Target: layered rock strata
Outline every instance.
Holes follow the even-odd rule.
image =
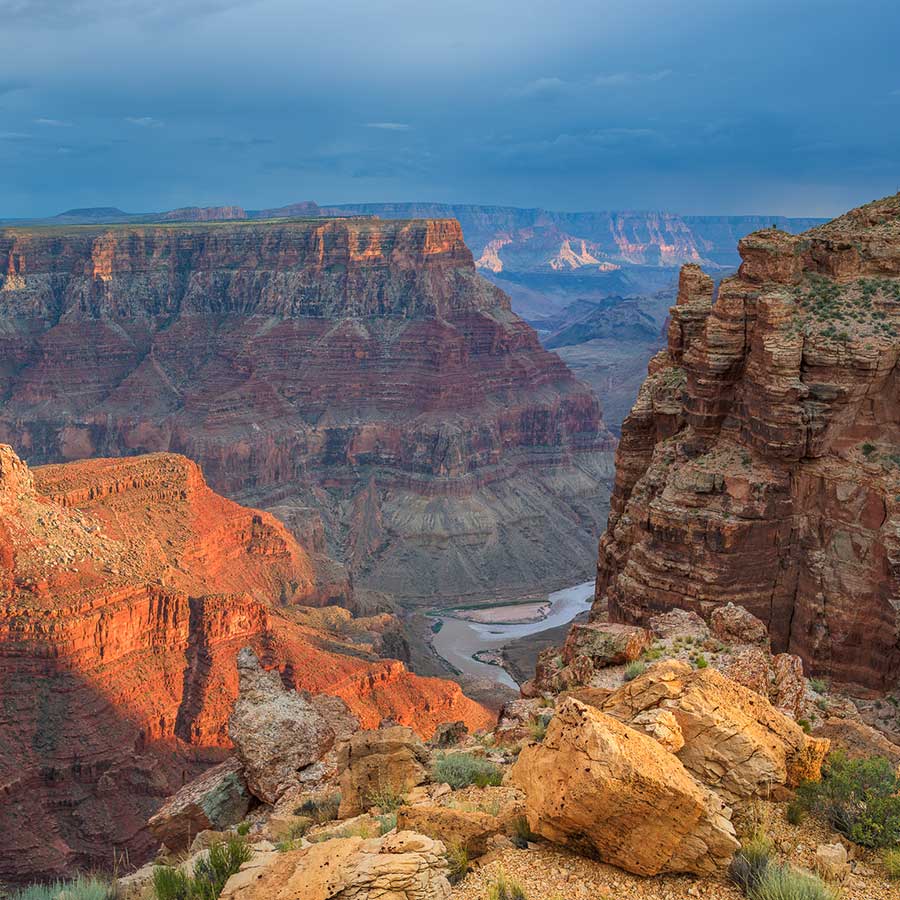
[[[900,315],[900,195],[869,204],[797,237],[775,230],[757,232],[739,242],[742,264],[737,275],[722,282],[714,299],[713,281],[696,266],[683,267],[677,305],[672,309],[667,348],[654,358],[635,406],[623,426],[608,528],[600,541],[596,613],[636,624],[678,606],[706,617],[731,600],[766,622],[774,649],[800,655],[809,673],[823,673],[838,681],[884,690],[900,679]]]
[[[339,696],[367,728],[389,715],[429,736],[439,723],[462,719],[475,729],[492,720],[486,711],[464,697],[456,684],[410,675],[401,662],[379,659],[368,644],[308,625],[323,617],[293,605],[317,600],[313,561],[282,524],[268,513],[242,507],[213,493],[196,465],[183,457],[163,453],[120,460],[100,459],[30,470],[9,447],[0,445],[0,856],[0,880],[56,875],[78,866],[110,865],[113,850],[138,862],[154,845],[144,825],[151,814],[188,779],[228,754],[227,721],[238,689],[237,650],[248,644],[290,686]]]
[[[479,277],[457,221],[338,220],[4,229],[0,235],[0,439],[14,444],[31,464],[162,450],[181,452],[200,463],[213,488],[239,501],[274,509],[283,520],[309,531],[309,509],[321,511],[330,546],[367,585],[412,599],[492,592],[510,593],[566,583],[585,568],[586,554],[605,517],[613,447],[592,394],[511,310],[507,295]]]

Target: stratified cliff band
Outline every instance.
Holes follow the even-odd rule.
[[[348,562],[364,584],[411,599],[525,591],[571,583],[586,574],[593,544],[606,516],[613,447],[594,397],[511,310],[506,295],[479,277],[456,221],[321,220],[10,229],[0,231],[0,436],[32,463],[158,451],[178,451],[198,461],[212,486],[236,500],[272,509],[290,525],[315,508],[322,514],[332,550]]]
[[[671,311],[668,347],[653,359],[637,401],[623,427],[608,529],[601,540],[595,608],[632,623],[677,606],[705,615],[730,600],[767,622],[775,648],[801,655],[809,672],[827,674],[837,680],[881,689],[900,679],[900,206],[898,195],[860,208],[796,237],[774,229],[755,233],[739,242],[742,264],[737,275],[722,282],[715,298],[713,281],[695,265],[683,267],[677,304]]]

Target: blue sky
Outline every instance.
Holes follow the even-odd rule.
[[[574,209],[664,208],[687,213],[760,213],[829,215],[900,188],[900,4],[891,1],[641,0],[542,2],[535,0],[393,0],[0,0],[0,217],[50,214],[75,206],[114,205],[133,212],[233,202],[253,209],[307,199],[323,202],[430,200]]]

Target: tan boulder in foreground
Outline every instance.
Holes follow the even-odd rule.
[[[272,854],[264,860],[252,861],[226,883],[221,896],[222,900],[354,900],[447,900],[450,895],[444,844],[406,830],[383,837],[366,840],[359,837],[341,838],[314,844],[304,849]]]
[[[603,860],[636,874],[652,875],[664,872],[712,873],[726,865],[738,846],[727,808],[715,794],[698,783],[675,756],[650,737],[577,700],[565,700],[550,723],[543,743],[525,746],[510,773],[509,781],[526,793],[526,814],[531,830],[556,843],[598,852]]]
[[[829,748],[829,741],[807,736],[797,724],[778,710],[764,697],[710,668],[695,669],[683,661],[669,660],[655,664],[645,673],[612,694],[601,705],[602,710],[620,721],[631,724],[646,711],[659,708],[671,712],[680,728],[685,744],[676,754],[686,768],[702,783],[714,789],[728,801],[765,795],[774,787],[795,787],[804,780],[818,780],[822,762]]]
[[[426,781],[429,754],[426,747],[411,728],[395,725],[379,729],[359,732],[341,747],[338,759],[338,769],[341,773],[340,779],[341,801],[339,813],[341,819],[355,816],[378,804],[379,798],[387,795],[395,797],[405,794],[408,790]]]

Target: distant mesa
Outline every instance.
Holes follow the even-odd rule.
[[[0,358],[0,438],[20,447],[31,464],[175,449],[198,461],[213,488],[241,502],[276,511],[289,524],[299,520],[292,510],[320,509],[328,543],[360,585],[413,602],[554,590],[590,576],[592,551],[606,516],[614,442],[594,396],[511,309],[508,296],[479,276],[457,221],[450,219],[323,218],[134,224],[55,231],[0,228]]]

